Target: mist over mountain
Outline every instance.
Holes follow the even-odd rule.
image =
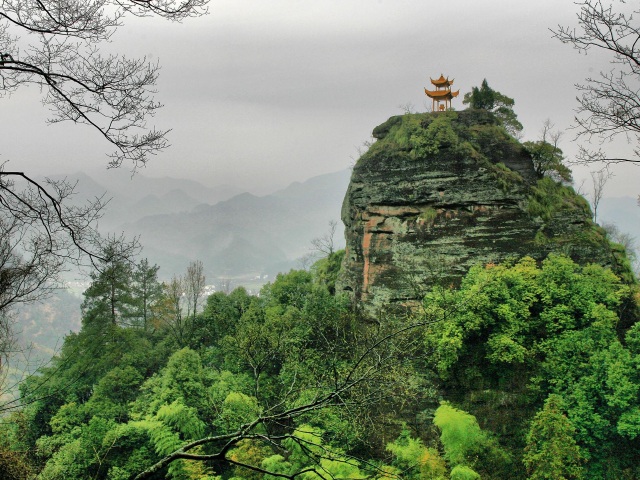
[[[125,233],[129,236],[139,236],[144,249],[142,255],[161,266],[160,274],[162,278],[182,273],[190,261],[198,259],[203,261],[208,279],[234,278],[240,283],[258,276],[269,278],[278,272],[300,267],[299,258],[310,252],[310,240],[327,233],[329,220],[339,220],[342,201],[349,182],[350,170],[322,175],[290,185],[269,195],[257,196],[230,185],[208,187],[192,180],[166,177],[155,178],[116,169],[106,171],[97,179],[82,172],[69,175],[49,175],[52,180],[64,179],[77,184],[74,201],[79,202],[98,197],[110,200],[99,225],[101,232]],[[640,238],[640,209],[633,197],[607,197],[602,200],[599,209],[599,222],[613,224],[636,239]],[[340,221],[334,240],[339,248],[344,245],[343,225]]]
[[[41,302],[35,302],[21,305],[17,308],[15,313],[19,321],[20,326],[17,332],[23,345],[33,344],[44,356],[50,355],[61,347],[61,337],[71,332],[80,330],[81,324],[81,308],[82,298],[66,290],[57,290],[54,295]]]
[[[65,180],[76,187],[76,194],[71,200],[79,204],[90,199],[101,198],[109,203],[100,222],[100,231],[120,231],[123,224],[136,221],[143,216],[187,211],[200,204],[214,204],[243,192],[239,188],[227,185],[208,187],[193,180],[165,177],[159,178],[147,177],[140,173],[134,175],[125,170],[114,169],[103,172],[98,180],[82,171],[71,174],[58,174],[46,176],[52,180]]]
[[[300,266],[297,259],[309,253],[311,240],[327,232],[329,221],[339,221],[342,200],[348,184],[350,172],[346,170],[314,177],[303,182],[295,182],[283,189],[268,195],[257,196],[233,186],[208,187],[192,180],[147,177],[139,173],[133,176],[128,172],[108,170],[98,180],[83,172],[67,175],[52,175],[47,178],[76,183],[76,194],[71,200],[78,204],[90,199],[103,198],[108,204],[99,223],[99,229],[103,234],[124,232],[128,237],[139,237],[143,248],[142,256],[161,266],[160,277],[166,279],[183,272],[191,260],[202,260],[211,283],[220,278],[233,279],[240,283],[259,277],[268,278],[279,272]],[[335,233],[336,247],[344,245],[342,225]]]
[[[145,248],[144,253],[151,262],[159,264],[167,272],[181,272],[192,259],[203,260],[207,275],[213,278],[230,278],[271,275],[296,267],[299,258],[309,253],[311,240],[326,233],[330,221],[338,220],[343,196],[349,181],[349,170],[314,177],[304,182],[295,182],[286,188],[266,196],[256,196],[249,193],[244,193],[212,205],[201,204],[189,211],[173,212],[157,215],[149,215],[124,225],[123,230],[129,235],[138,234]],[[344,246],[343,232],[341,227],[335,234],[336,247]]]

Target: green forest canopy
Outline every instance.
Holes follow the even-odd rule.
[[[216,437],[188,450],[203,459],[176,458],[145,478],[234,478],[273,479],[274,475],[319,478],[634,478],[638,476],[640,328],[637,323],[638,287],[624,283],[608,269],[595,265],[579,266],[566,257],[554,255],[538,265],[528,257],[512,264],[475,266],[457,289],[435,287],[425,298],[423,311],[410,318],[384,318],[373,324],[359,317],[347,298],[330,293],[333,259],[323,259],[310,271],[282,273],[255,298],[240,289],[211,295],[180,338],[170,327],[166,308],[147,322],[115,322],[97,286],[106,279],[94,277],[94,285],[86,292],[83,329],[66,337],[62,351],[52,364],[22,385],[25,407],[4,420],[10,435],[3,439],[0,464],[9,479],[9,469],[21,465],[44,479],[124,479],[133,478],[189,442]],[[292,412],[340,388],[350,375],[360,380],[323,405],[278,417],[281,412]],[[127,301],[136,302],[134,271],[129,271]],[[153,304],[162,305],[162,295]]]

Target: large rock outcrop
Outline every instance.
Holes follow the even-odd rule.
[[[548,177],[539,178],[535,171],[531,158],[520,143],[509,135],[490,112],[476,110],[457,112],[417,114],[396,116],[374,129],[373,135],[377,140],[355,165],[342,210],[342,218],[345,225],[346,251],[337,288],[349,292],[371,312],[392,307],[416,305],[428,289],[435,284],[456,285],[472,265],[494,263],[527,255],[541,260],[553,251],[565,253],[579,263],[595,262],[620,268],[620,260],[605,237],[604,232],[592,222],[588,203],[570,188]]]

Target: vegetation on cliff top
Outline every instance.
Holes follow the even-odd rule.
[[[497,117],[490,112],[483,110],[467,110],[460,112],[455,111],[409,114],[394,116],[373,130],[373,136],[378,140],[360,160],[365,160],[370,156],[375,154],[382,148],[389,148],[409,154],[411,158],[425,160],[429,157],[445,155],[452,153],[467,154],[474,158],[487,155],[496,163],[504,154],[513,153],[509,147],[516,147],[517,143],[502,127]],[[498,149],[489,148],[498,146]]]

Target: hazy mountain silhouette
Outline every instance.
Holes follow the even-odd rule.
[[[70,184],[76,184],[76,194],[72,200],[77,203],[83,202],[88,199],[101,198],[110,202],[100,222],[100,229],[104,231],[119,231],[123,224],[133,222],[144,216],[188,211],[200,204],[213,204],[241,193],[239,188],[226,185],[215,187],[208,187],[192,180],[165,177],[161,178],[146,177],[140,173],[133,175],[125,170],[113,169],[104,172],[98,181],[83,172],[66,175],[52,175],[48,177],[54,180],[66,179]]]
[[[272,274],[295,267],[297,259],[310,251],[310,241],[328,231],[328,225],[331,220],[339,221],[342,199],[349,181],[350,171],[344,171],[318,176],[301,183],[297,182],[284,189],[269,195],[259,197],[246,192],[212,205],[200,205],[188,212],[147,216],[125,225],[123,230],[128,234],[138,234],[145,249],[143,255],[169,272],[183,272],[190,260],[202,259],[209,277],[234,277],[252,275]],[[338,246],[345,245],[341,228],[334,237]]]
[[[48,177],[57,180],[66,178],[68,182],[77,183],[75,203],[98,197],[110,200],[98,227],[103,233],[124,232],[129,236],[139,236],[144,249],[142,255],[161,266],[160,273],[163,279],[183,272],[191,260],[203,260],[208,278],[234,278],[278,273],[299,266],[297,259],[310,252],[310,240],[327,233],[330,220],[338,220],[340,227],[335,236],[336,245],[341,246],[345,244],[340,221],[341,203],[349,181],[350,170],[317,176],[303,182],[296,182],[270,195],[258,196],[248,193],[239,193],[239,189],[233,186],[207,187],[192,180],[146,177],[139,173],[132,177],[128,171],[108,170],[97,180],[82,172],[71,175],[57,175]]]

